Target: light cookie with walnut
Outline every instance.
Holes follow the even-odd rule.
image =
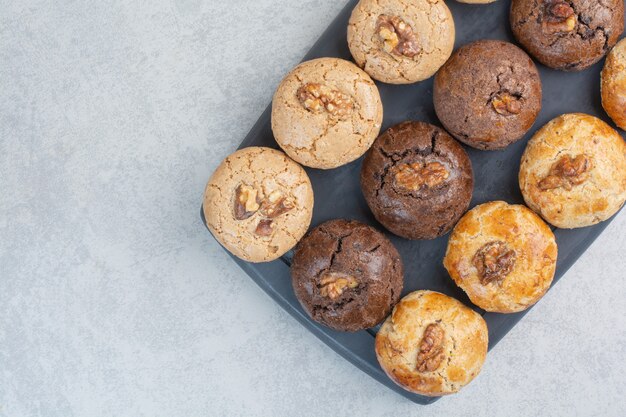
[[[277,259],[293,247],[305,233],[311,221],[314,200],[312,187],[306,172],[297,164],[280,151],[262,147],[248,147],[237,151],[226,158],[215,171],[209,180],[205,190],[203,205],[203,211],[207,226],[215,238],[230,252],[241,259],[252,262],[263,262]]]
[[[615,124],[623,130],[626,130],[626,39],[621,39],[615,46],[608,55],[603,69],[601,73],[601,89],[602,103],[603,107]]]
[[[382,368],[391,379],[406,390],[426,396],[437,396],[455,393],[470,382],[479,374],[486,357],[488,346],[488,330],[485,321],[479,314],[455,299],[441,293],[430,291],[417,291],[407,295],[395,306],[391,315],[381,327],[377,334],[375,344],[376,356]]]
[[[443,0],[361,0],[354,9],[350,17],[347,35],[348,45],[356,63],[375,79],[384,82],[394,84],[409,84],[429,78],[444,64],[452,52],[455,38],[455,27],[451,13]]]
[[[519,183],[526,204],[550,223],[559,228],[575,228],[589,226],[608,219],[622,207],[626,199],[626,144],[621,136],[605,122],[592,116],[583,114],[565,114],[554,119],[540,129],[529,142],[522,157],[519,175]]]
[[[377,87],[369,76],[354,64],[338,58],[321,58],[302,63],[290,72],[281,82],[273,97],[271,119],[272,131],[277,142],[286,153],[296,161],[306,166],[323,169],[334,168],[348,163],[358,158],[370,147],[380,130],[383,114],[381,99]]]
[[[355,221],[341,220],[331,220],[320,225],[311,231],[296,247],[291,267],[292,282],[295,294],[304,309],[313,320],[337,330],[346,331],[356,331],[374,326],[383,320],[400,297],[403,286],[403,266],[399,254],[391,242],[381,233],[369,226]]]
[[[511,313],[524,310],[534,304],[546,293],[552,282],[555,272],[557,256],[557,247],[554,235],[548,225],[538,216],[523,205],[510,205],[502,201],[494,201],[477,206],[465,214],[454,228],[449,240],[443,263],[448,272],[457,285],[466,292],[472,302],[486,311],[504,313]]]

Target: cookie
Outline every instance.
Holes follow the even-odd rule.
[[[601,86],[602,104],[605,110],[617,126],[626,131],[626,39],[621,39],[608,55],[603,69],[601,75]]]
[[[504,313],[510,313],[524,310],[534,304],[543,296],[550,286],[555,273],[557,254],[557,247],[554,235],[548,225],[538,216],[523,205],[511,205],[501,201],[494,201],[477,206],[464,215],[455,227],[450,237],[443,263],[448,272],[457,285],[465,291],[473,303],[486,311]]]
[[[473,188],[473,173],[470,159],[464,149],[441,128],[422,122],[404,122],[389,129],[378,138],[366,155],[361,172],[361,187],[367,203],[377,220],[390,231],[400,236],[410,239],[432,239],[448,232],[467,209],[471,200]]]
[[[297,164],[280,151],[262,147],[249,147],[237,151],[226,158],[218,167],[209,180],[204,194],[203,209],[207,226],[215,238],[230,252],[241,259],[252,262],[262,262],[277,259],[293,247],[307,231],[311,220],[314,198],[311,183],[305,171]]]
[[[397,84],[409,84],[429,78],[445,63],[453,49],[455,37],[455,28],[452,16],[443,0],[361,0],[354,9],[350,17],[347,34],[348,46],[357,64],[375,79],[386,83]]]
[[[456,0],[461,3],[472,4],[486,4],[495,2],[497,0]]]
[[[471,381],[479,374],[486,357],[488,346],[488,331],[486,323],[480,315],[457,300],[441,293],[430,291],[416,291],[405,296],[395,307],[392,314],[385,322],[377,334],[375,342],[376,356],[382,368],[391,379],[406,390],[426,396],[439,396],[457,392]]]
[[[455,138],[475,148],[487,150],[501,149],[522,138],[534,123],[541,109],[542,91],[538,70],[528,55],[511,43],[494,40],[481,40],[466,45],[458,49],[449,60],[436,74],[433,95],[435,111],[442,124]]]
[[[379,133],[383,115],[382,103],[377,87],[366,73],[350,62],[335,58],[320,58],[300,64],[283,79],[273,97],[271,117],[272,131],[278,144],[294,160],[306,166],[323,169],[335,168],[350,162],[361,156],[370,146]]]
[[[576,228],[592,225],[607,219],[617,212],[626,201],[626,144],[620,135],[606,123],[592,116],[581,114],[565,114],[554,119],[540,129],[529,142],[522,157],[519,175],[519,184],[526,204],[550,223],[559,228]]]
[[[510,23],[514,36],[523,47],[542,64],[555,69],[570,71],[582,70],[599,61],[617,41],[624,28],[624,0],[512,0],[510,12]]]
[[[371,227],[355,221],[341,220],[331,220],[320,225],[314,229],[297,245],[291,267],[292,282],[295,293],[302,306],[312,319],[336,330],[347,331],[355,331],[373,327],[385,318],[399,298],[403,287],[403,264],[395,247],[384,235]]]

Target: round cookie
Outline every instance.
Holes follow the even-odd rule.
[[[581,114],[565,114],[554,119],[537,131],[528,144],[522,157],[519,175],[519,184],[526,204],[550,223],[559,228],[574,228],[592,225],[609,218],[619,210],[626,200],[626,144],[620,135],[606,123],[592,116]]]
[[[514,36],[523,47],[541,63],[551,68],[568,71],[582,70],[599,61],[617,41],[624,28],[624,0],[512,0],[510,15],[510,22]]]
[[[410,239],[432,239],[447,233],[467,209],[471,200],[473,188],[473,173],[470,159],[464,149],[442,129],[426,123],[408,121],[390,128],[376,140],[364,160],[361,172],[361,187],[367,203],[377,220],[390,231],[400,236]]]
[[[349,49],[357,64],[375,79],[386,83],[397,84],[409,84],[429,78],[441,67],[449,57],[453,49],[455,37],[455,27],[451,13],[443,0],[361,0],[354,9],[349,20],[347,36]]]
[[[497,0],[457,0],[458,2],[468,4],[487,4],[495,2]]]
[[[403,287],[403,264],[395,247],[384,235],[373,228],[358,222],[338,219],[326,222],[313,229],[296,247],[291,267],[292,282],[295,293],[302,306],[312,319],[336,330],[347,331],[356,331],[371,327],[382,321],[389,313],[392,307],[398,300]]]
[[[549,288],[555,273],[557,254],[557,247],[554,235],[548,225],[538,216],[523,205],[510,205],[501,201],[494,201],[477,206],[464,215],[451,233],[443,263],[448,272],[458,286],[465,291],[473,303],[486,311],[504,313],[518,312],[524,310],[537,302]]]
[[[277,259],[293,247],[305,233],[311,221],[314,197],[310,181],[305,171],[297,164],[280,151],[262,147],[249,147],[234,152],[221,163],[210,178],[204,194],[203,210],[207,226],[215,238],[230,252],[241,259],[252,262],[262,262]]]
[[[626,131],[626,39],[621,39],[608,55],[603,69],[601,75],[601,82],[602,104],[605,110],[617,126]]]
[[[404,297],[394,308],[392,314],[381,327],[376,337],[375,347],[377,358],[382,368],[391,379],[406,390],[426,396],[439,396],[457,392],[464,386],[471,382],[479,373],[485,360],[488,347],[488,330],[484,319],[477,313],[457,300],[441,293],[430,291],[415,291]]]
[[[283,79],[273,97],[271,117],[272,131],[277,142],[284,151],[297,162],[310,167],[324,169],[334,168],[350,162],[361,156],[370,146],[379,133],[383,115],[382,103],[377,87],[367,74],[351,62],[335,58],[321,58],[301,63]]]
[[[487,150],[501,149],[522,138],[533,124],[541,108],[542,94],[541,81],[536,67],[528,55],[511,43],[494,40],[481,40],[466,45],[458,49],[448,61],[436,74],[433,95],[435,111],[444,127],[457,139],[475,148]]]

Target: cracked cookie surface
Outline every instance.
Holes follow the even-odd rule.
[[[554,235],[548,225],[537,215],[523,205],[510,205],[502,201],[495,201],[476,206],[464,215],[454,228],[449,240],[443,263],[448,272],[457,285],[465,291],[473,303],[486,311],[504,313],[510,313],[524,310],[537,302],[547,291],[554,277],[557,255],[557,247]]]
[[[486,323],[480,315],[454,298],[434,291],[416,291],[407,295],[395,306],[391,315],[384,323],[377,334],[375,344],[376,356],[382,368],[391,379],[408,391],[427,396],[437,396],[455,393],[470,382],[479,374],[486,357],[488,345],[488,332]]]
[[[621,39],[615,46],[608,55],[603,69],[601,75],[601,84],[602,104],[604,109],[618,127],[626,131],[626,39]]]
[[[228,250],[236,256],[250,262],[263,262],[277,259],[293,247],[305,233],[310,224],[314,200],[312,187],[305,170],[279,150],[261,147],[249,147],[237,151],[227,157],[218,167],[209,180],[204,193],[203,209],[207,225],[214,237]]]
[[[472,196],[473,186],[473,175],[471,162],[463,147],[459,144],[442,129],[424,122],[404,122],[387,130],[376,140],[364,159],[361,172],[361,187],[367,203],[377,220],[390,231],[400,236],[411,239],[432,239],[448,232],[468,208]]]
[[[589,115],[575,113],[562,115],[554,119],[538,130],[528,143],[522,156],[519,174],[519,184],[526,204],[554,226],[562,228],[573,228],[589,226],[608,219],[620,209],[626,200],[626,144],[621,136],[607,124],[599,119]],[[560,180],[555,184],[547,184],[553,179]]]
[[[511,5],[510,22],[514,36],[523,47],[540,62],[549,67],[562,70],[573,71],[585,69],[600,60],[617,41],[624,28],[624,0],[513,0]]]
[[[453,49],[455,37],[455,28],[452,16],[443,0],[361,0],[354,9],[350,17],[347,34],[348,45],[356,63],[375,79],[383,82],[395,84],[409,84],[429,78],[445,63]],[[381,32],[380,16],[397,19],[406,25],[412,35],[412,46],[410,54],[395,53],[398,49],[388,50],[388,42],[394,40],[395,36],[388,38],[388,32]],[[403,28],[396,32],[403,34]]]
[[[380,130],[383,114],[382,105],[378,89],[370,77],[358,67],[350,62],[335,58],[321,58],[302,63],[295,68],[283,79],[273,97],[271,119],[272,131],[277,142],[284,151],[297,162],[310,167],[324,169],[334,168],[350,162],[358,158],[370,147]]]
[[[541,81],[536,66],[525,52],[511,43],[493,40],[480,40],[464,46],[455,51],[451,58],[436,74],[434,84],[433,97],[436,114],[448,132],[457,139],[475,148],[487,150],[501,149],[522,138],[534,123],[541,109],[542,94]]]
[[[382,321],[389,313],[392,307],[399,299],[403,286],[403,267],[401,259],[395,247],[382,233],[367,225],[358,222],[338,219],[326,222],[318,226],[308,233],[296,247],[291,269],[292,282],[295,293],[302,306],[313,320],[337,330],[346,331],[357,331],[371,327]]]

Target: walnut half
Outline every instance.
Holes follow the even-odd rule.
[[[561,0],[545,0],[545,10],[542,25],[543,30],[548,33],[570,32],[575,29],[578,19],[573,8],[567,1]]]
[[[325,272],[322,276],[320,282],[320,294],[324,297],[328,297],[333,300],[339,297],[347,288],[356,288],[358,285],[358,281],[353,277],[347,274],[339,272]]]
[[[314,113],[321,113],[325,111],[329,114],[340,119],[347,118],[352,111],[354,106],[350,96],[339,91],[318,83],[307,83],[299,88],[296,93],[299,101],[305,109]]]
[[[441,364],[445,356],[443,348],[443,344],[445,333],[442,327],[437,323],[431,323],[426,328],[420,343],[419,350],[417,357],[416,367],[419,372],[431,372],[437,370]]]
[[[405,56],[411,58],[418,54],[420,50],[416,37],[410,25],[403,21],[400,17],[396,16],[380,15],[377,20],[376,31],[383,44],[383,48],[387,53]]]
[[[484,285],[494,282],[501,283],[504,278],[512,271],[516,261],[516,254],[514,250],[510,249],[506,243],[502,241],[493,241],[486,244],[477,251],[473,258],[473,265],[477,268],[481,282]]]
[[[420,190],[422,187],[431,188],[437,187],[441,184],[449,177],[449,173],[445,166],[438,162],[430,162],[428,163],[416,162],[414,163],[407,163],[398,165],[395,169],[394,181],[396,185],[407,190],[414,191]]]
[[[491,99],[491,103],[493,108],[498,114],[506,116],[515,115],[521,112],[522,103],[521,98],[506,91],[498,93]]]
[[[238,220],[243,220],[248,218],[255,214],[255,213],[260,207],[258,200],[258,192],[255,188],[241,183],[235,190],[234,209],[234,217]]]
[[[581,154],[573,158],[568,155],[561,157],[551,168],[547,176],[538,183],[539,189],[543,191],[559,188],[563,188],[569,191],[575,185],[581,184],[588,178],[588,174],[592,166],[591,161],[585,155]]]

